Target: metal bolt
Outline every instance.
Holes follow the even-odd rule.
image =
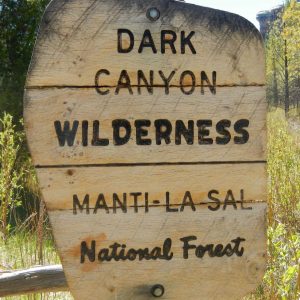
[[[160,17],[160,12],[156,7],[152,7],[148,9],[146,14],[147,18],[151,21],[157,21]]]
[[[151,292],[152,296],[158,298],[158,297],[162,297],[164,295],[165,291],[164,286],[160,284],[158,284],[154,285],[151,289]]]

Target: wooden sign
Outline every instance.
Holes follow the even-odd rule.
[[[165,299],[238,299],[255,289],[262,279],[266,263],[266,152],[266,109],[264,55],[261,37],[255,27],[242,17],[225,12],[174,1],[142,0],[53,0],[48,7],[43,18],[27,81],[25,97],[25,123],[29,145],[38,174],[41,189],[46,204],[69,287],[75,299],[148,299],[156,296]]]

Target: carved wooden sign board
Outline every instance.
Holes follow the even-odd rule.
[[[262,41],[259,32],[246,20],[234,14],[175,1],[115,0],[53,0],[47,8],[41,25],[28,76],[25,95],[25,122],[29,146],[37,171],[40,185],[53,228],[56,243],[70,289],[75,299],[150,299],[157,296],[166,299],[239,299],[256,288],[264,274],[266,247],[265,227],[266,195],[266,111],[264,57]]]

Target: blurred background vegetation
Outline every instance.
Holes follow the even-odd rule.
[[[0,271],[20,269],[38,265],[59,263],[45,209],[39,193],[35,172],[32,166],[23,129],[22,116],[23,91],[28,67],[40,19],[48,0],[0,0],[0,236]],[[300,136],[300,4],[293,0],[287,2],[270,25],[266,37],[267,95],[269,104],[268,127],[268,171],[269,177],[268,246],[268,267],[263,283],[254,294],[246,299],[275,299],[300,300]],[[6,299],[72,299],[68,293],[49,293]]]

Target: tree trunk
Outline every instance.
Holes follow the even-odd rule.
[[[288,65],[287,48],[287,40],[285,40],[285,113],[287,114],[289,110],[289,104],[290,106],[289,99],[289,76]]]
[[[277,72],[275,59],[273,56],[273,94],[274,106],[277,107],[278,107],[279,103],[278,87],[277,76]]]

